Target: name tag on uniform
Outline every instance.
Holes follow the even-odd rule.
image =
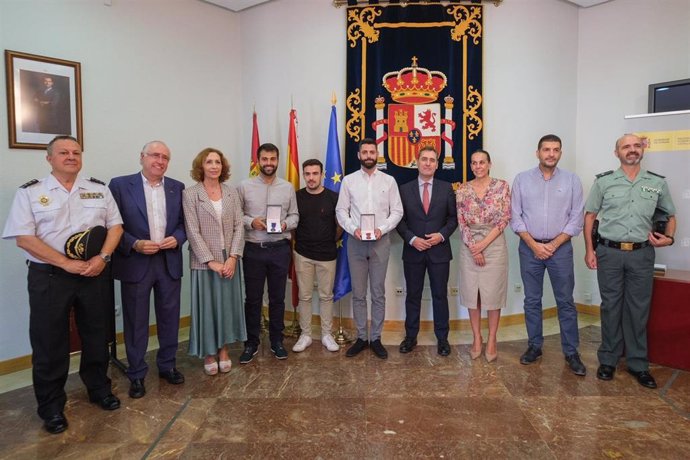
[[[79,193],[81,199],[103,199],[105,195],[101,192],[80,192],[80,195]]]
[[[661,190],[659,189],[647,186],[643,186],[641,187],[642,191],[659,194],[661,193]]]

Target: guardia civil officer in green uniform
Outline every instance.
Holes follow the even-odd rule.
[[[596,269],[601,299],[601,330],[602,342],[598,351],[599,367],[596,376],[603,381],[613,379],[617,363],[625,348],[627,369],[642,386],[656,389],[656,382],[649,372],[646,329],[652,295],[655,248],[673,245],[676,225],[675,209],[664,177],[641,168],[644,151],[642,140],[634,134],[625,134],[615,143],[615,154],[620,161],[620,169],[597,175],[586,204],[584,230],[586,246],[585,262],[590,269]],[[668,220],[664,233],[654,231],[653,217],[657,209],[667,215]],[[595,220],[599,221],[597,242],[592,235]]]
[[[69,371],[69,313],[73,306],[82,345],[79,374],[87,389],[90,400],[105,410],[114,410],[120,407],[120,400],[112,394],[111,382],[107,375],[109,357],[107,348],[110,305],[103,299],[110,291],[111,280],[108,271],[104,270],[123,232],[121,215],[110,192],[103,182],[78,176],[82,166],[82,150],[75,138],[68,136],[57,136],[48,144],[46,160],[51,166],[51,173],[45,178],[32,180],[20,187],[15,196],[2,237],[15,240],[17,245],[24,250],[28,267],[28,286],[30,317],[29,332],[32,349],[32,365],[33,386],[38,405],[38,415],[44,420],[44,429],[53,435],[67,430],[68,423],[63,411],[67,400],[64,388]],[[83,237],[84,255],[79,244],[75,246],[68,244],[89,231],[92,237],[96,227],[102,231],[100,239]]]

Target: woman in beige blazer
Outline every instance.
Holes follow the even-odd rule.
[[[189,347],[189,354],[204,358],[204,372],[209,375],[230,372],[231,362],[226,345],[234,342],[246,340],[246,332],[244,310],[244,287],[240,261],[244,246],[243,215],[239,197],[234,187],[223,183],[230,177],[230,166],[225,156],[217,149],[205,148],[195,158],[192,164],[191,177],[199,183],[183,191],[183,205],[187,235],[190,244],[191,286],[191,321]]]

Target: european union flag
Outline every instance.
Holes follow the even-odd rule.
[[[336,108],[333,104],[331,113],[325,164],[325,174],[324,187],[339,194],[343,173],[341,162],[337,124]],[[336,273],[334,283],[334,301],[337,301],[352,290],[349,268],[347,253],[347,240],[348,234],[343,231],[342,238],[338,242]]]

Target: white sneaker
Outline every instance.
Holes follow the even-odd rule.
[[[300,335],[299,339],[293,347],[292,350],[294,352],[301,352],[303,351],[312,344],[312,340],[310,336],[306,335]]]
[[[336,343],[333,337],[329,334],[322,337],[322,342],[323,346],[327,348],[328,351],[335,352],[340,350],[340,346]]]

